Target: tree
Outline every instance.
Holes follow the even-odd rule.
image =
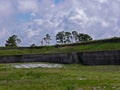
[[[16,36],[18,35],[13,35],[11,36],[10,36],[6,42],[5,46],[16,47],[17,47],[17,44],[21,43],[21,40]]]
[[[44,38],[43,37],[41,41],[40,42],[42,47],[44,44]]]
[[[72,38],[74,42],[78,42],[78,32],[76,31],[72,31]]]
[[[35,47],[37,46],[33,43],[30,47]]]
[[[59,32],[56,34],[56,39],[57,43],[62,44],[66,43],[65,40],[65,32],[63,31]]]
[[[50,35],[49,34],[45,34],[47,35],[43,38],[46,44],[46,45],[50,44],[50,40],[52,40]]]
[[[78,36],[79,42],[90,41],[92,40],[92,37],[87,34],[81,33],[80,32]]]
[[[72,38],[72,34],[69,32],[65,32],[65,41],[68,45],[70,43]]]

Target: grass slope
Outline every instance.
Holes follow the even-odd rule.
[[[59,47],[49,46],[41,48],[38,48],[24,49],[19,50],[21,49],[12,49],[4,50],[0,50],[0,56],[7,55],[16,55],[31,54],[39,54],[54,53],[63,53],[74,52],[89,51],[94,51],[109,50],[120,50],[120,43],[115,43],[111,42],[113,43],[105,43],[95,44],[85,45],[71,46]]]
[[[61,68],[51,68],[53,69],[43,68],[25,69],[18,69],[11,67],[11,64],[0,64],[0,90],[120,90],[120,66],[92,66],[74,65],[65,65]]]

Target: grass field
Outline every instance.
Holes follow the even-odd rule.
[[[37,54],[52,53],[65,53],[74,52],[89,51],[94,51],[109,50],[120,50],[120,43],[103,43],[99,44],[93,44],[87,45],[73,46],[60,47],[58,48],[51,46],[47,46],[42,48],[38,48],[24,49],[19,50],[21,49],[14,49],[4,50],[0,50],[0,56],[7,55],[16,55],[31,54]]]
[[[33,68],[27,69],[23,68],[19,69],[12,67],[16,64],[0,64],[0,90],[120,90],[120,66],[87,66],[75,64],[70,65],[63,65],[63,67],[61,68]]]

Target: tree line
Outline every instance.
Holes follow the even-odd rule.
[[[60,31],[62,32],[58,32],[56,36],[57,45],[58,44],[65,44],[76,43],[81,42],[88,41],[92,40],[92,37],[90,35],[82,33],[78,33],[77,31],[68,32]]]
[[[61,31],[57,33],[55,37],[56,41],[56,44],[65,44],[76,43],[80,42],[89,41],[93,40],[93,39],[90,35],[82,33],[80,33],[76,31],[69,32]],[[21,39],[19,39],[17,35],[13,35],[9,37],[8,40],[6,40],[5,46],[8,47],[18,47],[18,44],[22,42]],[[51,39],[52,41],[50,34],[46,34],[41,40],[40,42],[41,46],[43,46],[50,45]],[[33,44],[32,43],[31,47],[35,47],[37,45]]]

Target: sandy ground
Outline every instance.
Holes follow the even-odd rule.
[[[15,68],[39,68],[37,67],[46,68],[61,68],[63,66],[59,64],[20,64],[18,65],[14,65]]]

